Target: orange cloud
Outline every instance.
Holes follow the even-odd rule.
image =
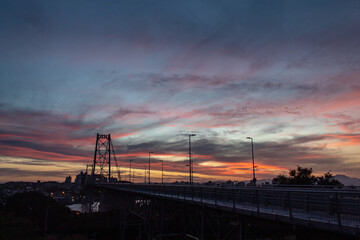
[[[328,145],[335,147],[348,146],[353,146],[360,145],[360,134],[327,134],[329,135],[324,135],[326,136],[333,139],[338,139],[342,142],[332,143]]]

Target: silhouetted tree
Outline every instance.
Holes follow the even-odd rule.
[[[289,182],[289,178],[284,175],[280,174],[277,177],[273,178],[272,183],[275,184],[290,184]]]
[[[343,186],[343,184],[339,181],[332,175],[331,171],[328,171],[328,172],[323,175],[325,176],[318,177],[317,181],[317,185],[330,185],[339,186]]]
[[[322,176],[320,177],[316,177],[312,175],[313,171],[312,168],[303,168],[297,165],[297,169],[290,169],[289,172],[289,177],[285,176],[286,175],[279,174],[277,177],[273,178],[272,183],[275,184],[279,184],[300,185],[324,185],[343,186],[343,184],[339,181],[332,175],[331,171],[329,171]]]

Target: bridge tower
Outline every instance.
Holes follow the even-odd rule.
[[[111,171],[112,163],[111,165],[112,160],[112,158],[115,163],[117,168],[118,169],[118,164],[117,163],[114,148],[112,143],[110,134],[106,135],[97,133],[97,135],[95,147],[94,157],[91,174],[92,174],[92,178],[93,182],[98,181],[103,182],[107,179],[109,183],[111,180]],[[120,181],[121,180],[120,171],[118,170],[118,177]]]

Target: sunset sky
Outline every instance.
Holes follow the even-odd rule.
[[[197,134],[192,139],[194,159],[195,181],[222,180],[248,180],[252,179],[251,146],[247,136],[254,137],[256,179],[269,179],[298,165],[313,168],[315,176],[331,170],[335,174],[344,174],[350,177],[360,177],[360,0],[276,1],[212,1],[208,0],[130,1],[33,1],[1,0],[0,7],[0,182],[50,180],[63,181],[69,174],[73,177],[92,163],[97,133],[111,135],[123,176],[128,171],[129,159],[133,160],[137,182],[143,181],[148,152],[152,150],[152,181],[160,181],[160,160],[164,160],[165,181],[188,180],[188,140],[187,133]]]

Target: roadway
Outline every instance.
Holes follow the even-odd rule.
[[[298,225],[305,226],[312,228],[343,233],[355,236],[360,234],[360,190],[342,190],[287,188],[247,187],[212,187],[200,185],[147,184],[121,184],[109,183],[101,185],[102,187],[135,194],[165,199],[173,201],[179,201],[228,212],[232,212],[243,215]]]

